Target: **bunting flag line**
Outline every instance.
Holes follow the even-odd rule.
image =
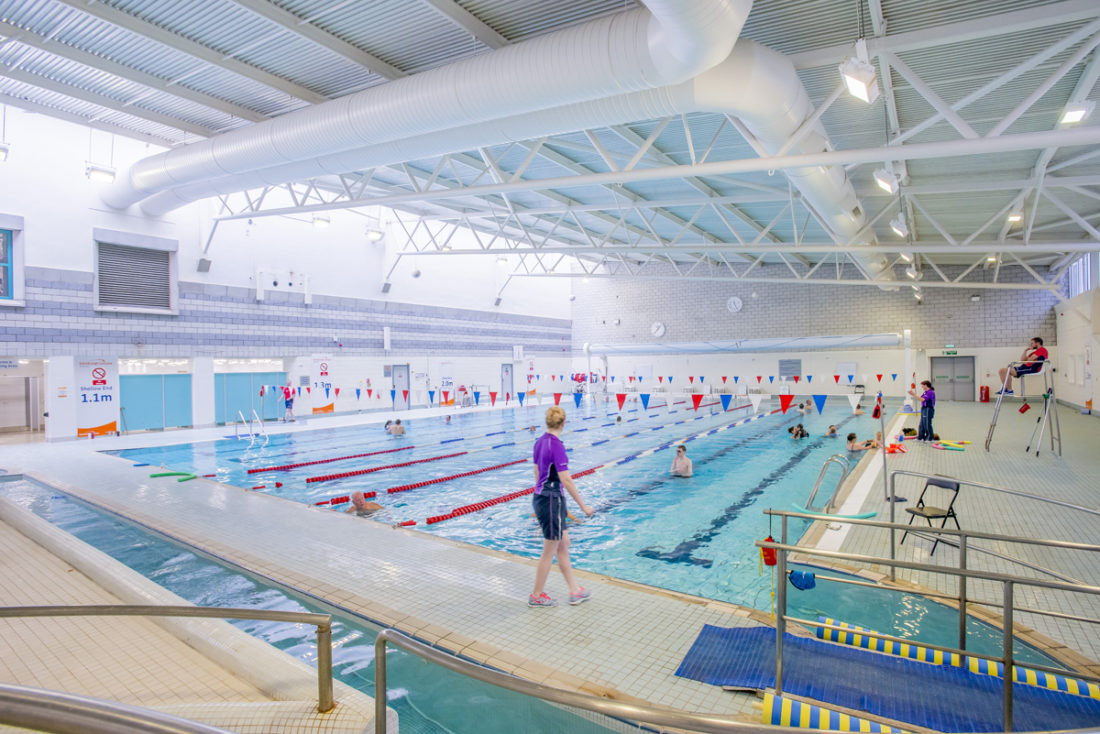
[[[476,391],[472,393],[475,401],[475,406],[479,406],[480,395],[480,391]]]
[[[855,408],[859,403],[862,396],[857,394],[847,395],[851,407],[854,413]]]
[[[769,381],[770,383],[774,383],[774,375],[769,375]]]
[[[663,385],[664,377],[663,375],[659,375],[658,378],[659,379],[659,383],[662,383]]]
[[[265,393],[265,386],[263,385],[262,384],[259,390],[259,395],[261,398],[264,397]]]
[[[573,394],[575,405],[575,407],[579,409],[583,397],[583,393],[576,392]]]
[[[739,376],[734,376],[735,385],[736,384],[737,384],[739,380]]]
[[[489,393],[491,401],[491,406],[495,406],[495,401],[497,396],[497,392],[495,391],[490,391]]]
[[[368,399],[372,397],[372,388],[368,388],[367,391]]]
[[[702,375],[699,376],[700,381],[701,385],[704,381],[704,376]]]
[[[667,381],[670,385],[673,380],[673,376],[669,375],[667,378]]]
[[[882,374],[878,374],[876,375],[878,383],[882,383],[881,382],[883,376]]]
[[[611,376],[611,381],[613,384],[615,380],[615,376]]]
[[[337,399],[339,397],[340,389],[339,387],[335,387],[334,390],[334,395]]]
[[[806,377],[807,383],[811,383],[812,381],[812,375],[807,375]]]
[[[330,389],[329,387],[325,387],[325,393],[326,399],[328,399],[330,395]]]
[[[897,373],[892,373],[891,378],[892,376],[892,381],[895,381],[896,383],[897,375],[898,377]]]
[[[758,384],[761,383],[762,377],[763,376],[757,375],[756,378],[758,382]]]
[[[748,396],[753,408],[754,414],[759,412],[759,406],[764,396],[759,393],[751,394]]]
[[[723,384],[725,384],[727,380],[727,376],[722,376],[722,380]]]
[[[727,411],[732,397],[730,394],[721,394],[720,398],[723,410],[723,412]]]
[[[445,404],[448,402],[449,398],[449,391],[442,391],[442,395],[443,403]]]
[[[505,395],[505,405],[507,405],[510,399],[510,392],[506,392]]]
[[[554,401],[555,406],[559,405],[561,397],[562,397],[562,393],[553,393]]]
[[[395,404],[396,394],[396,389],[391,389],[390,394],[391,392],[391,403]]]
[[[812,398],[817,409],[820,416],[823,411],[827,396],[823,394],[814,394]]]
[[[641,394],[640,392],[639,397],[643,406],[643,410],[648,410],[648,407],[650,398],[650,394]]]
[[[430,390],[428,391],[429,399],[429,405],[432,406],[434,405],[434,400],[435,390]]]
[[[799,375],[794,375],[793,378],[794,382],[797,384],[799,383],[800,377]]]
[[[356,388],[355,393],[356,391],[356,397],[357,401],[360,399],[361,395],[361,390],[360,388]]]
[[[834,379],[837,384],[839,383],[840,375],[838,374],[834,374]]]
[[[407,404],[408,400],[409,390],[405,389],[407,390],[402,390],[403,399]]]
[[[692,383],[693,385],[694,380],[694,376],[689,376],[689,383]]]
[[[847,377],[849,385],[850,384],[852,384],[853,379],[854,375],[850,374]]]
[[[701,394],[692,394],[693,410],[697,411],[701,403],[701,401],[704,396]]]
[[[790,394],[779,395],[781,411],[785,414],[792,402],[794,396]]]
[[[525,397],[525,393],[521,391],[521,392],[517,393],[517,398],[521,406],[523,406]]]
[[[616,393],[616,399],[618,406],[620,412],[621,412],[626,398],[626,393]]]
[[[311,393],[311,388],[308,386],[306,387],[307,395],[310,395]]]

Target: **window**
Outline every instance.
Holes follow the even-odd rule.
[[[802,363],[801,359],[779,359],[778,366],[779,375],[781,379],[785,378],[793,381],[793,377],[797,375],[801,378],[802,372]]]
[[[1067,274],[1067,284],[1068,296],[1071,298],[1085,292],[1089,291],[1093,286],[1092,280],[1094,264],[1097,258],[1097,253],[1086,253],[1069,267]]]
[[[0,230],[0,299],[12,300],[13,296],[12,279],[11,275],[12,267],[13,241],[13,232],[10,230]]]
[[[96,244],[95,281],[95,310],[145,313],[176,314],[178,287],[176,260],[178,243],[172,240],[136,234],[95,229],[94,235]]]

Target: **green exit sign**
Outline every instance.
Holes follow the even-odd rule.
[[[945,345],[945,349],[954,349],[955,347],[955,345],[948,344],[950,345]]]
[[[949,356],[957,355],[957,350],[952,349],[950,350],[945,350],[944,349],[943,354]]]

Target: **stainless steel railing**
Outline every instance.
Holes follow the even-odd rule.
[[[289,622],[315,625],[317,638],[318,710],[322,714],[334,708],[333,689],[331,631],[332,615],[311,613],[245,608],[154,605],[74,605],[70,606],[40,606],[0,607],[0,618],[58,617],[63,616],[146,616],[233,619],[242,619]]]
[[[392,645],[449,670],[488,684],[540,699],[547,702],[593,712],[606,716],[636,722],[665,726],[689,732],[756,734],[804,734],[805,730],[736,721],[724,715],[685,712],[667,708],[628,703],[555,688],[523,679],[479,665],[415,640],[393,629],[385,629],[378,634],[375,644],[375,734],[387,734],[386,711],[387,692],[386,647]]]
[[[837,495],[850,469],[850,462],[847,456],[839,454],[833,454],[823,464],[817,479],[805,505],[806,510],[813,510],[816,495],[824,479],[830,464],[835,463],[840,467],[841,472],[836,485],[828,501],[824,506],[822,512],[827,513],[835,512]]]
[[[922,645],[933,650],[998,661],[1004,666],[1003,727],[1006,732],[1012,731],[1014,654],[1013,647],[1013,630],[1014,595],[1016,586],[1026,586],[1100,596],[1100,586],[1042,580],[989,571],[979,571],[967,568],[965,559],[966,539],[972,537],[1078,550],[1100,551],[1099,545],[1043,539],[1028,539],[1011,536],[943,528],[922,528],[922,532],[958,536],[960,543],[960,568],[954,568],[894,559],[893,540],[896,531],[910,529],[909,525],[891,522],[838,518],[834,521],[891,529],[891,558],[886,558],[801,547],[787,544],[788,518],[820,519],[817,515],[779,510],[765,510],[765,514],[781,517],[781,542],[756,541],[756,547],[776,549],[777,556],[776,625],[776,666],[775,687],[776,695],[782,695],[783,669],[783,635],[787,621],[814,626],[841,629],[835,626],[787,615],[786,584],[788,553],[795,552],[805,555],[859,563],[888,565],[893,579],[895,569],[901,568],[937,574],[957,576],[959,580],[959,648],[954,648],[929,644]],[[966,582],[969,578],[1002,583],[1002,655],[998,657],[969,652],[965,649],[966,639]],[[1100,676],[1030,663],[1027,668],[1058,675],[1068,674],[1081,679],[1100,682]],[[859,633],[866,636],[903,642],[911,641],[870,631]],[[1100,624],[1100,619],[1077,617],[1078,621]]]
[[[53,734],[148,734],[153,731],[162,734],[230,734],[226,730],[145,708],[73,694],[14,685],[0,684],[0,723]]]

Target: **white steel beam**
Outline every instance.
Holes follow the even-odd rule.
[[[453,0],[422,0],[428,5],[469,33],[480,42],[492,49],[501,48],[510,44],[508,40]]]
[[[86,0],[57,0],[57,2],[155,41],[206,63],[226,70],[312,104],[326,101],[326,97],[307,88],[271,73],[232,58],[222,53],[103,3]]]
[[[175,80],[164,79],[40,35],[0,20],[0,34],[17,42],[81,64],[107,72],[121,78],[225,113],[252,122],[263,121],[267,116],[249,108],[182,86]]]
[[[320,47],[357,64],[386,79],[402,78],[406,73],[375,56],[337,37],[313,24],[309,18],[302,18],[265,0],[231,0],[236,4],[269,21],[286,31],[305,39]]]

